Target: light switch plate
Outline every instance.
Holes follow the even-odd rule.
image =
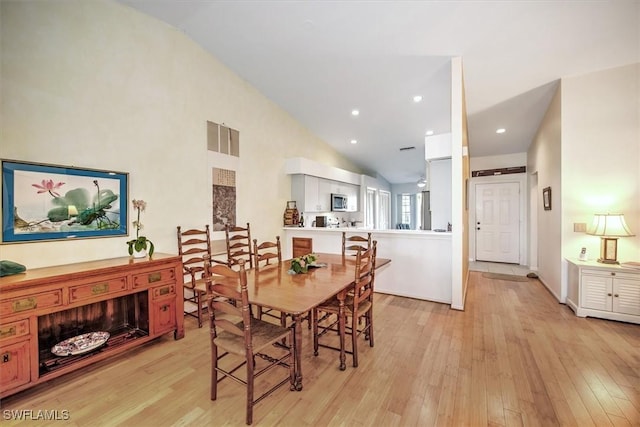
[[[575,223],[573,224],[574,232],[586,232],[586,223]]]

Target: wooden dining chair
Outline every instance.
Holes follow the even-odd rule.
[[[184,285],[184,314],[198,318],[198,326],[202,327],[204,321],[203,314],[203,305],[206,309],[206,303],[205,299],[206,291],[206,287],[202,277],[204,270],[204,260],[205,256],[211,257],[211,249],[209,225],[205,225],[205,229],[190,229],[183,231],[181,226],[177,226],[177,234],[178,254],[182,258],[183,272],[185,276]],[[196,306],[195,314],[192,310],[191,304]]]
[[[347,236],[346,232],[342,231],[342,255],[356,255],[357,251],[360,250],[364,251],[370,249],[372,241],[371,234],[372,233],[368,233],[366,238],[360,235],[353,235]]]
[[[354,368],[358,366],[357,338],[364,333],[365,340],[369,341],[370,347],[374,347],[373,306],[376,252],[377,241],[373,240],[370,250],[359,250],[356,255],[356,261],[354,285],[352,293],[347,294],[344,304],[345,334],[339,338],[343,346],[347,335],[351,336],[351,351],[345,349],[345,353],[352,355]],[[339,351],[341,349],[329,343],[323,344],[319,342],[320,337],[331,331],[339,331],[339,301],[337,297],[333,297],[313,309],[313,333],[314,353],[317,357],[319,346]],[[322,321],[324,326],[319,325]]]
[[[244,227],[226,225],[225,232],[227,251],[227,258],[228,266],[231,267],[238,264],[239,259],[244,259],[249,268],[253,268],[252,242],[249,223]]]
[[[312,238],[300,237],[292,237],[292,254],[293,258],[301,257],[308,254],[313,253],[313,243]]]
[[[254,265],[257,272],[263,267],[263,268],[270,265],[275,266],[275,265],[280,266],[282,263],[282,257],[280,237],[276,235],[276,241],[265,241],[259,244],[258,243],[257,239],[253,239],[253,247]],[[272,309],[265,309],[262,307],[257,307],[257,317],[261,320],[264,314],[279,320],[282,326],[286,326],[286,314],[278,312]]]
[[[238,263],[239,271],[235,271],[224,265],[211,266],[208,262],[205,268],[205,279],[210,297],[208,305],[209,309],[211,332],[211,400],[217,400],[218,384],[227,377],[246,386],[246,425],[253,424],[253,406],[288,382],[294,386],[295,364],[292,329],[253,318],[251,314],[247,288],[247,278],[244,260],[240,259]],[[256,398],[255,379],[274,368],[283,368],[289,372],[285,377],[270,378],[278,382]],[[238,370],[246,366],[246,375],[242,375]],[[288,346],[281,343],[287,341]]]
[[[259,244],[258,243],[257,239],[253,239],[253,247],[254,265],[256,269],[259,269],[261,265],[267,265],[275,263],[280,264],[282,263],[282,257],[280,237],[276,235],[276,241],[265,241]]]

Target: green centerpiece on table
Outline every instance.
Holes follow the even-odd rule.
[[[303,256],[294,258],[291,261],[291,267],[289,271],[293,274],[307,273],[309,265],[313,264],[317,259],[316,255],[312,254],[308,254]]]

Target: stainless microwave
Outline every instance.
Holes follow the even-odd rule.
[[[331,196],[331,211],[347,211],[348,201],[348,199],[346,195],[332,193]]]

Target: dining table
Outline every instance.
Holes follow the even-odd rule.
[[[286,260],[279,263],[246,270],[249,303],[269,309],[273,309],[291,315],[293,319],[295,368],[294,373],[294,382],[291,386],[292,390],[302,390],[302,334],[301,321],[303,316],[328,299],[336,296],[339,301],[340,361],[340,370],[346,369],[346,359],[344,343],[345,330],[344,303],[348,291],[352,288],[355,281],[356,256],[322,253],[315,253],[316,260],[308,269],[306,273],[291,274],[290,270],[291,260]],[[377,258],[376,263],[376,269],[391,260]]]

